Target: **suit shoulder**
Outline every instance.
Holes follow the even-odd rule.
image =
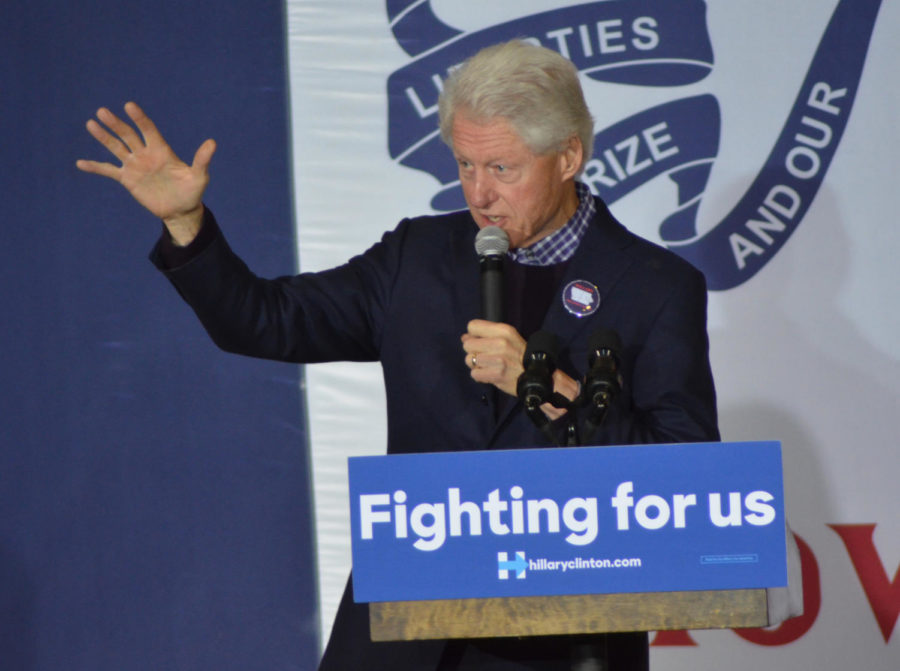
[[[394,232],[401,234],[407,244],[426,247],[435,246],[446,249],[448,242],[464,240],[470,237],[474,242],[474,237],[477,232],[477,228],[468,211],[458,211],[445,214],[435,215],[423,215],[404,219],[398,225]]]
[[[629,232],[635,241],[632,247],[634,256],[642,259],[645,265],[651,268],[656,269],[663,273],[682,276],[686,275],[702,277],[702,272],[692,264],[676,253],[656,243]]]
[[[477,228],[467,209],[448,213],[432,215],[422,215],[414,217],[405,218],[401,223],[410,227],[411,229],[420,230],[426,233],[439,232],[459,232]]]
[[[667,281],[687,277],[703,279],[703,273],[689,262],[674,252],[629,230],[613,216],[603,202],[598,200],[598,211],[595,221],[607,239],[620,248],[622,252],[628,255],[645,270],[649,271]]]

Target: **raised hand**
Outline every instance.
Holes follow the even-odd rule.
[[[76,167],[83,171],[111,178],[122,184],[141,205],[163,221],[176,244],[186,245],[195,237],[201,226],[203,212],[202,197],[209,180],[208,168],[216,146],[212,139],[207,140],[196,150],[191,166],[184,163],[172,150],[154,124],[137,104],[130,102],[125,104],[125,112],[140,132],[105,108],[98,109],[97,120],[92,119],[87,122],[87,131],[120,161],[122,165],[88,160],[77,160]]]

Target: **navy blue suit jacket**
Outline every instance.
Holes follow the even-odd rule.
[[[388,453],[546,446],[548,442],[527,417],[518,402],[507,402],[497,417],[492,394],[471,379],[460,341],[469,320],[480,316],[479,269],[473,241],[478,228],[467,212],[406,220],[365,253],[335,269],[270,280],[258,279],[230,249],[210,216],[205,224],[217,231],[205,248],[184,265],[166,270],[157,247],[151,256],[195,311],[216,343],[229,352],[306,364],[334,360],[381,361],[384,373],[388,412]],[[680,258],[628,232],[597,199],[597,213],[568,268],[541,327],[561,339],[560,367],[578,380],[586,373],[589,336],[598,328],[615,329],[622,339],[621,365],[624,387],[593,444],[712,441],[718,439],[715,394],[708,358],[705,281],[701,273]],[[538,641],[459,643],[370,643],[366,605],[353,603],[348,584],[321,669],[556,669],[569,669],[571,639],[557,637]],[[646,669],[646,634],[623,634],[603,638],[611,668]],[[599,289],[600,308],[582,319],[564,310],[561,289],[572,280],[587,280]]]
[[[218,234],[200,254],[181,267],[164,271],[199,316],[214,341],[225,350],[252,356],[302,363],[339,360],[380,361],[384,371],[388,416],[388,451],[392,453],[538,446],[547,444],[516,403],[507,403],[498,419],[483,386],[471,380],[460,342],[468,321],[479,316],[480,305],[478,261],[474,251],[475,224],[467,211],[446,215],[405,220],[365,253],[334,269],[271,280],[256,278]],[[597,214],[572,260],[542,327],[561,339],[560,367],[578,380],[587,369],[588,339],[597,328],[615,329],[622,338],[621,369],[624,380],[623,391],[594,442],[601,445],[718,440],[715,396],[708,358],[705,282],[701,273],[677,256],[628,232],[598,199]],[[588,280],[600,290],[600,308],[593,314],[579,319],[563,308],[561,288],[571,280]],[[161,266],[157,249],[153,260]]]

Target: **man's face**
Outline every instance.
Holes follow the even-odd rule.
[[[468,207],[479,228],[491,225],[499,226],[508,234],[511,248],[526,247],[562,227],[577,209],[578,201],[573,180],[581,161],[581,146],[577,138],[572,138],[564,150],[543,155],[534,154],[504,117],[482,122],[474,121],[460,110],[455,116],[452,129],[453,149],[459,168],[460,180]]]

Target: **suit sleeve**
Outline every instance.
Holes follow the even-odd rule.
[[[396,231],[386,234],[381,242],[348,263],[328,271],[267,279],[257,277],[231,249],[220,232],[193,258],[177,268],[166,268],[157,245],[150,259],[163,272],[194,311],[212,339],[222,350],[255,357],[301,363],[311,363],[336,360],[373,361],[379,357],[384,317],[397,271],[405,228],[403,222]]]
[[[716,394],[709,359],[709,348],[707,332],[707,296],[704,276],[698,271],[692,268],[670,283],[657,301],[645,301],[653,311],[646,317],[644,336],[627,345],[624,391],[607,415],[608,439],[612,444],[635,444],[716,441],[720,439],[717,422]]]

